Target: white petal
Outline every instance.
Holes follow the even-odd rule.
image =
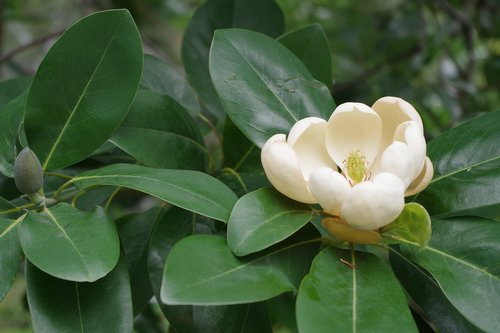
[[[373,180],[360,183],[354,186],[345,198],[341,208],[341,215],[342,219],[355,228],[363,230],[374,230],[390,223],[396,219],[402,211],[404,207],[404,185],[400,178],[390,173],[379,173]]]
[[[434,170],[433,165],[429,158],[425,157],[424,163],[424,167],[422,169],[420,173],[416,178],[410,185],[406,191],[404,196],[410,196],[420,192],[427,187],[432,179]]]
[[[372,108],[380,117],[382,121],[382,128],[381,145],[379,151],[381,153],[391,144],[397,127],[402,123],[409,120],[416,122],[422,134],[423,134],[423,126],[422,121],[418,113],[412,105],[399,97],[386,96],[379,99],[373,104]]]
[[[383,153],[381,159],[379,172],[390,172],[402,179],[406,189],[408,187],[415,177],[416,169],[413,153],[409,146],[405,143],[398,141],[394,141]]]
[[[328,127],[326,131],[326,144],[328,152],[337,165],[342,168],[350,152],[359,150],[361,155],[365,156],[368,169],[373,162],[377,154],[381,135],[382,127],[380,117],[369,107],[361,103],[345,103],[338,106],[328,121]]]
[[[283,134],[276,134],[267,141],[262,148],[261,157],[262,164],[267,177],[273,186],[280,192],[286,196],[295,200],[305,203],[318,203],[308,189],[306,181],[302,173],[298,159],[294,151],[286,142],[286,136]]]
[[[422,133],[417,123],[413,121],[409,121],[402,123],[397,127],[396,132],[393,139],[406,143],[409,147],[413,154],[415,166],[415,172],[412,178],[412,181],[418,176],[424,166],[424,160],[426,156],[426,143],[425,138]]]
[[[352,189],[346,178],[336,171],[335,171],[330,168],[321,168],[314,171],[309,178],[309,189],[320,205],[327,213],[334,215],[340,215],[340,208],[343,201],[347,194]]]
[[[307,181],[312,171],[322,167],[333,167],[334,163],[329,156],[325,144],[325,133],[327,122],[321,118],[309,117],[298,121],[291,129],[286,142],[292,147],[300,163],[300,167],[305,180]]]

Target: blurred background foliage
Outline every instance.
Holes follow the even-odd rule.
[[[287,32],[316,21],[322,25],[330,42],[333,72],[332,94],[338,104],[347,101],[359,101],[370,105],[379,97],[390,95],[402,97],[412,103],[423,116],[428,137],[432,138],[444,130],[480,113],[500,109],[500,0],[382,0],[360,1],[338,0],[276,0],[284,11]],[[112,8],[128,8],[132,13],[142,34],[145,52],[154,54],[182,69],[180,52],[183,33],[194,11],[203,1],[199,0],[0,0],[0,82],[16,77],[33,75],[47,50],[64,29],[80,18],[95,11]],[[0,304],[0,332],[21,332],[6,329],[10,327],[29,327],[29,319],[23,309],[21,288],[14,288],[10,296]]]

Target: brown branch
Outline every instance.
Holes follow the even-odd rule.
[[[57,37],[62,34],[65,30],[58,30],[60,31],[56,31],[49,34],[36,39],[26,44],[20,46],[0,56],[0,65],[8,61],[12,58],[21,53],[33,47],[46,42]]]

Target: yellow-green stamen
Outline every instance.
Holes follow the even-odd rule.
[[[365,176],[367,172],[366,164],[366,158],[360,154],[359,150],[350,152],[348,157],[345,163],[346,172],[349,177],[354,183],[353,185],[359,183],[364,180]]]

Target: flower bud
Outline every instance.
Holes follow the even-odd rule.
[[[16,186],[21,193],[28,194],[36,193],[42,188],[43,182],[43,172],[42,167],[39,160],[33,151],[26,147],[20,152],[15,161],[14,168],[14,178]]]

